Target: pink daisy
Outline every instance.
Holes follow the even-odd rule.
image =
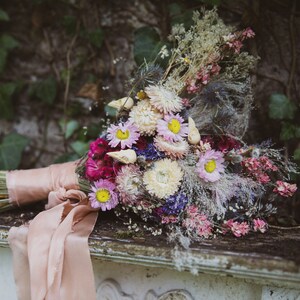
[[[224,168],[223,162],[224,163],[223,153],[219,151],[211,150],[209,150],[204,153],[201,153],[197,165],[197,170],[199,177],[205,181],[206,182],[214,182],[220,179],[221,175],[224,171],[225,166]]]
[[[167,141],[176,142],[182,140],[183,138],[184,137],[188,135],[188,124],[184,122],[183,124],[184,120],[179,114],[173,115],[175,114],[168,114],[170,115],[165,115],[164,119],[158,120],[157,125],[157,127],[158,135],[163,136]]]
[[[115,184],[105,179],[101,179],[93,183],[95,184],[91,186],[92,192],[88,194],[89,199],[93,208],[99,208],[103,211],[110,210],[115,207],[118,203],[118,200],[117,193],[114,191],[116,187]]]
[[[128,121],[124,124],[120,123],[117,125],[112,124],[107,130],[108,133],[107,138],[110,142],[109,141],[109,145],[113,147],[117,147],[120,143],[122,149],[127,148],[125,147],[131,148],[132,145],[136,143],[140,135],[138,131],[138,128],[131,122],[133,121]]]

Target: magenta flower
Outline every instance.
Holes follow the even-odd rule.
[[[109,142],[102,138],[97,138],[96,140],[91,142],[89,148],[88,156],[92,158],[103,158],[103,157],[107,152],[112,151],[108,144],[108,143]]]
[[[223,153],[218,151],[210,150],[209,150],[204,153],[200,154],[199,160],[196,166],[199,177],[205,181],[206,182],[214,182],[220,179],[221,177],[221,173],[223,173],[225,168],[223,164],[224,162]]]
[[[170,114],[165,116],[163,120],[158,120],[157,125],[157,129],[158,135],[163,136],[165,140],[173,142],[181,141],[184,137],[188,135],[188,124],[184,122],[183,124],[184,120],[179,114],[173,115],[175,114]]]
[[[291,197],[295,193],[297,189],[297,185],[295,184],[290,184],[286,182],[280,181],[276,181],[277,186],[273,189],[273,192],[277,193],[282,196],[285,197]]]
[[[136,143],[140,136],[138,129],[133,123],[133,122],[129,120],[125,123],[124,124],[120,123],[117,125],[112,124],[107,130],[108,133],[107,138],[110,142],[109,141],[109,145],[113,147],[117,147],[120,143],[122,149],[127,148],[125,147],[131,148],[132,145]]]
[[[91,186],[92,192],[88,194],[89,199],[91,203],[91,207],[95,208],[99,208],[103,211],[110,210],[115,207],[118,203],[118,200],[117,193],[114,191],[116,187],[115,184],[105,179],[101,179],[93,183],[95,184]]]
[[[255,232],[260,231],[262,233],[266,232],[268,227],[268,224],[264,221],[258,218],[259,219],[253,219],[253,229]]]

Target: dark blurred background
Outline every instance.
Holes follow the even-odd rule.
[[[126,96],[128,89],[126,83],[131,77],[137,66],[166,40],[172,25],[176,23],[190,24],[193,10],[218,6],[218,12],[225,22],[240,29],[250,26],[257,35],[246,46],[246,50],[260,58],[252,75],[255,102],[252,113],[249,129],[245,138],[248,143],[258,143],[271,139],[278,148],[284,148],[286,157],[290,157],[296,162],[300,163],[300,120],[299,116],[300,70],[300,4],[295,0],[244,0],[234,1],[226,0],[178,1],[134,0],[130,1],[114,0],[91,1],[85,0],[1,0],[0,7],[0,169],[31,168],[49,165],[54,162],[60,162],[77,159],[87,150],[89,141],[98,135],[111,112],[106,108],[106,102]],[[299,208],[299,201],[294,201],[291,209],[293,216]],[[295,174],[294,179],[300,181]]]

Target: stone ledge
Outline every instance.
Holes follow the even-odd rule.
[[[251,249],[247,252],[234,250],[230,251],[215,247],[216,242],[221,243],[222,239],[216,240],[207,240],[198,243],[188,251],[184,251],[174,250],[174,246],[162,242],[162,237],[153,237],[149,240],[136,241],[132,239],[120,239],[112,237],[112,232],[105,231],[101,233],[96,231],[90,236],[89,243],[92,258],[98,260],[137,265],[148,267],[155,267],[173,269],[179,269],[183,271],[189,271],[195,274],[200,273],[241,278],[247,281],[263,283],[279,287],[292,288],[299,288],[300,280],[300,266],[298,261],[291,258],[285,258],[279,252],[277,256],[264,253],[252,252]],[[8,247],[7,236],[9,226],[0,226],[0,247]],[[266,247],[270,247],[270,242],[268,242],[268,233],[264,236],[266,243]],[[236,244],[245,242],[245,240],[234,239]],[[300,241],[300,230],[296,234]],[[273,242],[276,243],[279,241],[273,238]],[[179,261],[176,257],[180,257]]]

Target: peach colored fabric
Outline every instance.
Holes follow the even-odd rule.
[[[13,226],[9,232],[9,242],[13,253],[14,267],[14,272],[17,289],[18,299],[23,300],[96,300],[96,293],[94,283],[94,276],[90,256],[88,244],[88,237],[93,229],[97,218],[98,212],[90,206],[85,194],[77,190],[68,190],[60,188],[56,191],[49,192],[49,201],[47,207],[51,209],[39,213],[28,225],[17,228]]]
[[[47,199],[48,195],[51,191],[56,191],[58,188],[63,187],[67,189],[79,189],[77,174],[75,172],[77,162],[69,162],[62,164],[55,164],[45,168],[13,171],[8,172],[6,181],[10,200],[12,204],[19,206],[45,199]]]

